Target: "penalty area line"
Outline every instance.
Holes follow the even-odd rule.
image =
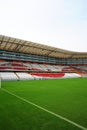
[[[72,121],[67,118],[53,112],[49,110],[34,103],[30,101],[15,94],[3,88],[1,88],[2,90],[11,95],[23,101],[36,107],[46,112],[52,114],[50,115],[54,115],[54,116],[59,118],[77,127],[83,130],[87,130],[87,128],[86,128],[83,126],[78,124],[73,121]]]

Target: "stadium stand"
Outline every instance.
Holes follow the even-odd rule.
[[[5,36],[1,35],[0,36],[0,71],[1,79],[4,80],[24,80],[37,79],[62,78],[72,78],[87,77],[87,53],[78,52],[74,52],[61,49],[48,46],[35,43],[22,40]]]
[[[33,73],[32,75],[37,76],[44,77],[47,78],[45,77],[54,78],[63,77],[64,75],[64,73]]]
[[[20,80],[29,80],[34,79],[34,78],[31,74],[20,72],[18,72],[16,73]]]
[[[82,76],[76,73],[65,73],[64,77],[62,78],[78,78]]]
[[[14,72],[0,72],[1,80],[18,80],[18,78],[15,74]]]

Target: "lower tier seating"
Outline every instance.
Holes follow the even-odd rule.
[[[0,79],[3,80],[31,80],[38,79],[36,80],[41,79],[53,79],[57,78],[55,79],[60,78],[78,78],[82,76],[76,73],[30,73],[32,74],[25,72],[15,72],[17,73],[11,72],[0,72]]]
[[[32,75],[27,73],[19,72],[20,73],[16,73],[16,74],[20,80],[29,80],[34,79]]]
[[[2,80],[18,80],[18,78],[15,74],[14,72],[0,72],[0,76]]]
[[[64,75],[64,73],[32,73],[33,76],[43,77],[47,78],[46,77],[52,78],[63,77]]]
[[[62,78],[78,78],[82,76],[76,73],[65,73],[64,77]]]

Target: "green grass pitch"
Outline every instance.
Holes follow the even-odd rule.
[[[48,80],[38,80],[22,81],[1,82],[0,97],[0,130],[80,130],[82,129],[87,130],[87,79],[85,78],[79,78],[77,79],[68,79]],[[36,104],[41,107],[56,114],[66,118],[74,122],[83,127],[84,128],[80,128],[64,120],[57,117],[56,116],[33,105],[24,101],[17,97],[7,92],[9,92],[11,92],[11,93],[23,98],[24,99],[35,104]],[[9,90],[7,91],[4,90]]]

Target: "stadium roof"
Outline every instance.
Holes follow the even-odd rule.
[[[53,57],[60,58],[87,58],[87,52],[74,52],[61,49],[49,46],[36,43],[29,41],[19,39],[5,36],[1,35],[0,36],[0,50],[4,50],[8,51],[17,52],[31,54],[41,55]]]

